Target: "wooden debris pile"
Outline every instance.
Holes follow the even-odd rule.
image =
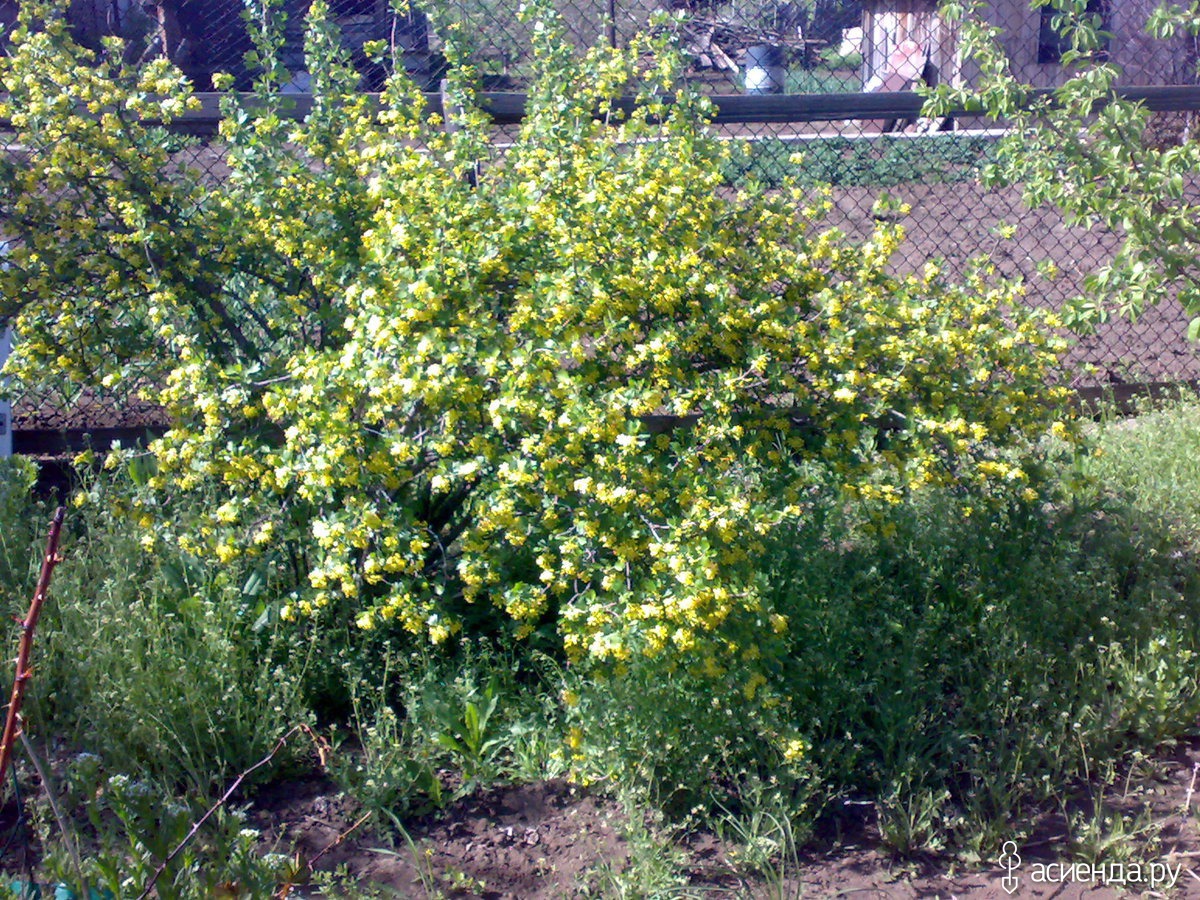
[[[785,3],[749,16],[716,8],[712,3],[692,3],[684,6],[689,14],[680,27],[681,44],[692,58],[695,68],[737,72],[747,47],[764,44],[785,48],[797,62],[806,63],[808,55],[823,42],[806,39],[803,26],[804,16],[799,4]]]

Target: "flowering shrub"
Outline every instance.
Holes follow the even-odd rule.
[[[11,56],[0,61],[0,118],[11,118],[30,158],[0,167],[2,230],[19,238],[2,289],[21,335],[12,370],[27,379],[53,371],[115,387],[135,377],[160,384],[174,427],[152,446],[142,510],[153,536],[223,560],[295,546],[305,585],[286,599],[285,617],[349,604],[362,628],[392,620],[439,643],[465,628],[512,628],[516,639],[540,633],[563,642],[569,658],[620,663],[635,654],[666,654],[710,673],[760,656],[788,621],[766,604],[760,582],[766,535],[780,522],[803,512],[819,466],[853,496],[890,498],[929,483],[955,483],[978,493],[1036,493],[1035,473],[1010,453],[1045,431],[1063,400],[1052,376],[1061,342],[1010,287],[979,273],[962,286],[942,283],[933,264],[920,276],[893,276],[887,263],[903,232],[887,225],[861,246],[810,228],[800,193],[735,193],[720,182],[730,151],[705,131],[706,103],[677,86],[675,59],[664,45],[643,42],[628,53],[596,48],[579,61],[543,9],[536,33],[537,79],[518,140],[497,160],[461,69],[450,131],[397,76],[376,103],[355,91],[355,77],[315,2],[307,42],[316,100],[304,122],[291,121],[269,65],[252,100],[225,97],[221,130],[230,175],[214,185],[171,160],[178,138],[159,125],[195,104],[183,79],[163,65],[138,75],[93,61],[52,17],[39,31],[26,3]],[[201,525],[178,529],[153,515],[161,497],[215,483],[226,496]],[[646,85],[633,113],[612,103],[634,84]],[[762,676],[744,685],[753,700]]]

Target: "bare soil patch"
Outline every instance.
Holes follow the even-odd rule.
[[[434,886],[458,896],[497,898],[534,898],[570,896],[599,864],[621,868],[628,859],[627,841],[621,835],[624,816],[612,802],[560,779],[530,784],[493,787],[466,798],[437,813],[404,822],[411,846],[395,833],[386,838],[371,832],[353,835],[323,855],[319,867],[331,871],[344,866],[356,880],[384,885],[407,897],[425,897]],[[358,809],[323,778],[271,785],[255,798],[250,819],[270,843],[294,846],[309,858],[333,844],[357,819]]]
[[[928,261],[941,260],[944,274],[952,278],[965,272],[971,259],[982,257],[993,263],[1000,278],[1019,279],[1026,285],[1028,302],[1043,308],[1058,309],[1066,299],[1085,294],[1084,278],[1111,260],[1120,240],[1111,231],[1068,226],[1058,211],[1051,208],[1028,209],[1017,187],[993,189],[968,181],[956,184],[910,184],[888,189],[888,193],[912,206],[909,214],[899,219],[907,234],[894,262],[900,271],[919,271]],[[1170,296],[1144,312],[1136,321],[1114,315],[1092,334],[1078,340],[1065,362],[1076,385],[1140,382],[1179,381],[1200,377],[1200,353],[1187,339],[1188,316]],[[839,228],[855,239],[865,238],[876,224],[871,208],[880,191],[876,187],[835,188],[833,196],[834,207],[823,224]],[[1050,280],[1038,269],[1050,263],[1058,273]],[[1012,238],[1001,237],[1000,228],[1005,225],[1017,226]]]
[[[363,892],[371,885],[390,897],[476,897],[482,900],[550,900],[556,898],[609,896],[605,871],[636,876],[634,849],[626,837],[629,813],[601,793],[561,780],[487,788],[434,813],[403,822],[411,842],[365,829],[349,832],[360,812],[328,779],[317,775],[267,786],[251,800],[250,819],[273,848],[293,847],[308,859],[324,851],[317,868],[330,871],[341,868]],[[1110,820],[1094,834],[1080,832],[1078,821],[1097,818],[1088,785],[1073,792],[1079,799],[1034,815],[1022,830],[1033,835],[1017,846],[1020,863],[1005,867],[996,859],[968,861],[948,855],[896,856],[881,842],[871,804],[851,803],[827,816],[813,845],[799,854],[798,865],[782,864],[783,896],[890,898],[1033,898],[1200,897],[1200,795],[1195,794],[1200,748],[1199,740],[1177,747],[1135,767],[1104,794],[1099,821]],[[677,839],[686,856],[685,881],[672,896],[777,897],[779,884],[738,866],[739,848],[708,833],[694,833]],[[1150,863],[1177,873],[1174,884],[1149,883]],[[1087,849],[1123,833],[1132,835],[1095,856]],[[294,896],[321,896],[315,887],[300,887]],[[1140,870],[1142,881],[1129,877]]]

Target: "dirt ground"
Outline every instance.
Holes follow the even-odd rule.
[[[796,857],[777,861],[767,876],[740,863],[743,848],[708,831],[667,835],[650,814],[627,810],[600,790],[582,787],[563,779],[479,788],[440,810],[401,821],[407,838],[391,825],[375,831],[362,808],[317,767],[232,799],[261,837],[261,850],[287,853],[326,873],[340,872],[337,891],[323,893],[317,879],[301,880],[283,895],[298,898],[338,897],[467,898],[494,900],[643,897],[664,900],[721,897],[767,900],[846,897],[885,900],[999,900],[1010,897],[1080,900],[1127,897],[1200,899],[1200,736],[1163,750],[1112,778],[1097,808],[1093,784],[1064,786],[1065,802],[1034,811],[1013,826],[1014,841],[980,859],[942,852],[899,857],[881,841],[873,802],[849,799],[826,811],[813,840]],[[0,811],[0,877],[20,878],[27,839],[15,840],[16,804],[11,799]],[[646,866],[647,846],[659,847],[672,838],[683,881],[676,886],[652,890],[638,879],[664,866]],[[457,787],[454,775],[445,771],[446,790]],[[1100,822],[1095,829],[1081,828],[1080,822]],[[653,837],[630,840],[630,831]]]
[[[811,841],[795,857],[776,858],[766,875],[743,864],[744,848],[709,831],[680,832],[662,827],[649,812],[630,811],[599,789],[583,787],[564,779],[476,788],[438,811],[401,820],[404,834],[390,824],[377,830],[362,808],[317,767],[262,786],[231,801],[260,834],[262,852],[283,852],[320,873],[337,873],[336,889],[323,890],[320,878],[300,878],[276,897],[315,898],[325,897],[474,898],[481,900],[554,900],[633,897],[678,900],[725,897],[752,900],[849,897],[882,900],[998,900],[1009,897],[1072,900],[1119,898],[1200,898],[1200,737],[1193,737],[1117,773],[1103,792],[1086,783],[1063,787],[1065,802],[1034,811],[1013,826],[1014,839],[981,858],[946,853],[896,854],[882,842],[872,801],[847,799],[826,810]],[[17,804],[11,799],[0,808],[0,884],[24,878],[25,865],[38,866],[38,847],[17,824]],[[681,876],[666,888],[638,881],[650,873],[662,873],[670,856]],[[447,791],[462,786],[453,773],[442,772]],[[63,749],[51,755],[57,769],[70,754]],[[1093,830],[1079,824],[1100,822]]]
[[[870,803],[850,803],[832,812],[813,848],[802,853],[780,884],[737,866],[737,848],[706,833],[684,836],[688,885],[653,897],[954,898],[1029,898],[1200,897],[1200,795],[1194,796],[1200,764],[1200,741],[1174,748],[1120,780],[1120,790],[1106,795],[1103,808],[1126,822],[1095,838],[1100,842],[1123,826],[1140,834],[1135,844],[1113,844],[1098,862],[1068,840],[1063,812],[1051,810],[1031,821],[1033,837],[1009,848],[1005,859],[985,859],[973,864],[947,856],[896,857],[881,846]],[[359,812],[327,779],[313,777],[272,785],[254,798],[250,820],[278,847],[295,845],[308,859],[323,852],[318,869],[345,868],[362,889],[375,884],[385,896],[420,898],[440,896],[508,900],[615,896],[603,874],[630,868],[632,847],[624,837],[627,813],[602,795],[559,780],[484,790],[431,815],[404,823],[412,845],[359,829],[347,834]],[[300,887],[292,896],[321,896],[310,888]],[[1093,813],[1089,804],[1079,803],[1070,812]]]
[[[905,227],[906,239],[894,262],[899,270],[919,270],[929,260],[942,259],[944,276],[951,278],[964,272],[970,259],[983,256],[993,262],[1000,276],[1025,282],[1028,302],[1041,307],[1058,308],[1064,300],[1084,293],[1083,278],[1111,259],[1119,243],[1114,233],[1066,226],[1057,210],[1046,208],[1031,210],[1024,206],[1018,188],[988,189],[974,182],[954,184],[913,184],[890,189],[890,193],[911,206],[911,212],[898,220]],[[1200,377],[1200,355],[1186,337],[1189,319],[1177,302],[1168,298],[1133,321],[1114,316],[1089,336],[1077,340],[1065,363],[1075,386],[1185,380]],[[840,188],[832,195],[835,207],[824,222],[856,237],[865,237],[874,224],[870,208],[879,191],[869,188]],[[1053,263],[1059,274],[1051,281],[1037,271],[1042,263]],[[1004,224],[1017,226],[1012,239],[1002,238],[997,230]]]

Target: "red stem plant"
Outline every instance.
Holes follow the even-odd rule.
[[[59,537],[65,516],[65,507],[59,506],[50,525],[46,551],[36,589],[26,617],[20,624],[22,630],[16,664],[14,683],[0,745],[0,784],[3,784],[16,740],[20,732],[20,711],[26,687],[32,676],[32,671],[29,665],[35,629],[47,595],[54,567],[62,559],[58,554]]]

